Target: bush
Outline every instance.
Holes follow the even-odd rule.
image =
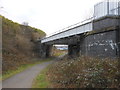
[[[48,78],[52,84],[53,87],[56,88],[62,88],[60,87],[67,88],[118,88],[120,84],[119,80],[120,76],[119,76],[120,74],[118,68],[118,60],[102,59],[97,59],[86,57],[81,57],[79,58],[73,59],[69,59],[67,58],[57,62],[53,65],[52,65],[47,73],[48,77]]]

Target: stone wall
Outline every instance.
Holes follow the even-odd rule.
[[[83,36],[80,35],[79,42],[76,44],[79,44],[79,48],[76,49],[72,48],[75,47],[76,45],[74,44],[73,47],[69,44],[69,48],[70,53],[69,55],[73,54],[77,53],[78,54],[77,52],[79,51],[79,55],[83,55],[92,57],[109,58],[115,58],[120,57],[120,21],[119,17],[104,17],[98,20],[94,21],[93,22],[93,31],[86,33],[85,32]],[[72,49],[74,50],[70,50],[70,49]]]
[[[117,30],[113,30],[111,31],[103,32],[95,34],[89,35],[83,39],[85,40],[81,42],[83,43],[81,44],[80,45],[81,50],[80,51],[82,55],[90,56],[95,57],[108,58],[106,57],[114,58],[119,56],[120,50],[119,52],[120,47],[117,45],[119,44],[117,40],[118,38],[119,37],[115,34],[117,34]]]

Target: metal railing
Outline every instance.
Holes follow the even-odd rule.
[[[60,33],[71,29],[79,26],[87,23],[93,21],[94,17],[92,17],[90,18],[85,20],[77,23],[69,26],[65,28],[62,29],[50,34],[43,38],[44,39],[52,36]]]

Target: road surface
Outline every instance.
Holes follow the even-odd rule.
[[[8,79],[4,80],[2,83],[2,88],[31,88],[32,87],[32,83],[33,81],[40,72],[46,67],[50,64],[51,64],[55,61],[49,61],[47,62],[43,62],[45,63],[38,64],[32,67],[25,70],[24,71],[13,76]]]

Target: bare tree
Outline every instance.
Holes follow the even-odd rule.
[[[23,22],[22,25],[28,26],[29,23],[27,22]]]

